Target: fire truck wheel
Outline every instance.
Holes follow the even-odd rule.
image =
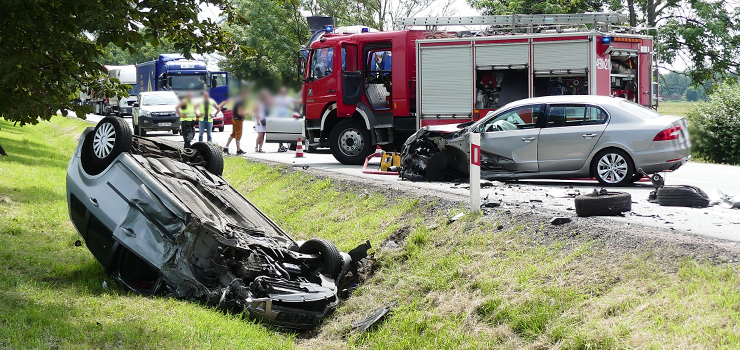
[[[330,147],[333,155],[340,163],[348,165],[360,165],[364,163],[365,158],[373,152],[374,148],[369,130],[366,129],[365,125],[361,120],[353,119],[348,119],[339,123],[332,129],[330,137]]]

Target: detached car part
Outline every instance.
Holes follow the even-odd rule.
[[[577,215],[581,217],[598,216],[615,216],[631,210],[631,194],[623,192],[609,192],[604,189],[600,190],[594,190],[594,193],[579,196],[575,198],[575,208]]]
[[[662,206],[674,206],[687,207],[704,208],[708,207],[710,200],[708,195],[704,191],[697,187],[684,185],[674,185],[672,186],[663,186],[656,189],[655,194],[655,201]]]
[[[337,283],[354,263],[365,257],[369,244],[363,244],[350,255],[339,251],[331,242],[315,238],[299,245],[252,203],[219,176],[223,170],[222,152],[212,144],[196,143],[190,148],[184,149],[151,139],[133,136],[127,124],[122,119],[107,117],[95,127],[84,130],[67,171],[67,190],[70,218],[92,254],[119,283],[132,290],[145,294],[166,294],[185,299],[198,301],[235,312],[243,312],[271,324],[296,329],[310,329],[339,304]]]

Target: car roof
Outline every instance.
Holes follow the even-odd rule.
[[[515,101],[508,104],[501,108],[506,108],[520,106],[530,104],[552,104],[569,103],[590,104],[603,105],[616,105],[625,100],[621,98],[607,96],[587,95],[560,95],[556,96],[549,96],[529,98]]]

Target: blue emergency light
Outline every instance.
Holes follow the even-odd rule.
[[[612,39],[611,37],[605,36],[604,35],[601,40],[603,44],[610,44]]]
[[[329,33],[333,32],[333,26],[331,25],[327,25],[325,26],[325,30],[328,34]]]
[[[362,33],[366,33],[369,32],[369,28],[367,27],[363,27],[361,30]]]

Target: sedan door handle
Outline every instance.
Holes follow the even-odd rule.
[[[522,141],[526,142],[530,142],[535,140],[537,138],[535,137],[524,137],[523,136]]]
[[[133,230],[127,227],[121,227],[121,230],[128,236],[133,238],[137,236],[136,235]]]
[[[583,134],[585,135],[581,135],[585,138],[590,139],[588,138],[593,138],[597,136],[597,134]]]
[[[328,90],[327,93],[334,93],[337,91],[333,89],[330,90]]]
[[[94,207],[99,207],[99,204],[96,198],[92,197],[90,197],[90,201],[92,202]]]

